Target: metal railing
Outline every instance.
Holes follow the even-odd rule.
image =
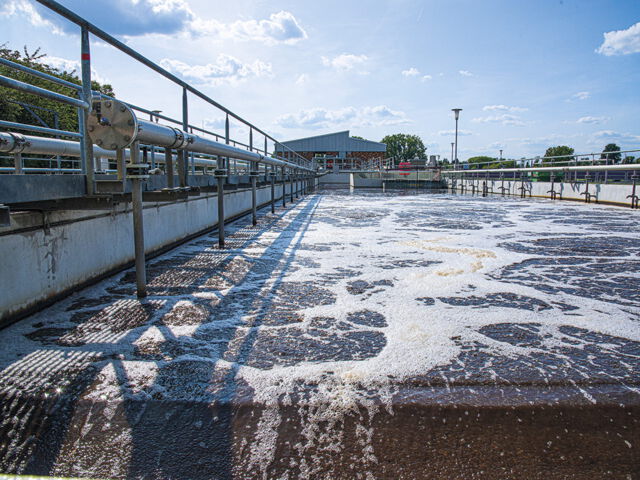
[[[442,164],[443,172],[459,173],[461,171],[469,173],[479,171],[483,172],[492,171],[511,171],[516,168],[519,171],[537,171],[542,168],[563,167],[578,167],[602,165],[614,165],[618,164],[631,165],[624,162],[629,153],[639,153],[640,149],[633,149],[629,150],[577,154],[541,157],[539,156],[530,158],[514,159],[495,159],[484,162],[477,162],[471,163],[465,162]],[[616,162],[615,158],[620,155],[620,161]],[[624,158],[621,157],[624,153]]]
[[[202,92],[55,1],[51,0],[36,0],[41,4],[79,26],[81,35],[81,83],[77,84],[7,59],[0,59],[0,64],[13,70],[46,80],[71,90],[68,96],[12,78],[0,75],[0,86],[6,87],[52,100],[58,103],[75,107],[78,113],[78,132],[8,121],[0,121],[0,128],[11,131],[19,131],[79,140],[79,144],[68,152],[63,162],[76,155],[80,158],[79,169],[59,168],[59,173],[81,173],[87,175],[87,193],[93,193],[96,171],[105,170],[95,166],[95,148],[90,140],[87,124],[91,108],[96,99],[115,100],[91,89],[91,60],[89,39],[91,35],[114,47],[145,66],[166,78],[182,89],[182,119],[177,119],[133,104],[125,103],[129,108],[141,114],[148,115],[151,122],[163,121],[179,127],[187,134],[199,133],[212,137],[217,141],[238,149],[246,150],[262,156],[285,160],[269,152],[271,146],[272,152],[287,151],[286,166],[289,171],[311,170],[314,164],[279,142],[263,130],[217,102]],[[252,169],[266,171],[266,166],[260,162],[239,161],[233,157],[233,150],[224,150],[227,155],[224,159],[215,156],[183,151],[176,151],[181,157],[185,177],[190,173],[206,173],[206,168],[197,168],[203,165],[218,167],[218,160],[227,160],[228,171],[237,173]],[[193,95],[225,114],[225,133],[221,134],[188,123],[189,94]],[[0,151],[14,154],[15,159],[14,166],[4,164],[0,171],[7,173],[23,173],[28,172],[50,173],[58,170],[51,167],[21,167],[24,159],[20,158],[22,153],[31,153],[28,148],[31,139],[23,137],[21,149],[10,150],[7,143],[0,140]],[[249,141],[245,142],[231,138],[230,118],[248,128]],[[152,144],[145,147],[151,152],[153,166],[164,164],[163,150],[158,151]],[[262,136],[263,142],[259,145],[253,141],[256,134]],[[99,154],[104,157],[104,151]],[[232,165],[229,158],[234,160]]]

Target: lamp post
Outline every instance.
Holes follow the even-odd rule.
[[[454,142],[451,142],[451,164],[454,165],[455,165],[454,156]]]
[[[459,114],[462,109],[460,108],[455,108],[451,110],[454,112],[454,113],[456,125],[455,128],[455,154],[454,158],[457,162],[457,150],[458,144],[457,146],[458,136],[458,126]]]

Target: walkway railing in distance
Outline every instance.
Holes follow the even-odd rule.
[[[533,182],[545,182],[550,185],[550,190],[545,192],[550,199],[561,199],[563,184],[571,184],[573,188],[585,189],[580,194],[587,203],[598,200],[599,185],[615,184],[630,185],[631,189],[626,197],[630,208],[639,208],[639,199],[637,192],[638,172],[640,168],[640,163],[629,163],[635,156],[629,158],[628,154],[640,152],[640,148],[621,151],[531,158],[527,159],[485,162],[474,164],[463,163],[443,165],[441,173],[447,180],[452,191],[459,189],[464,193],[467,189],[474,193],[481,193],[486,196],[498,180],[498,192],[503,195],[510,190],[510,186],[519,184],[518,190],[521,197],[531,196]],[[627,200],[616,199],[613,203],[624,204]],[[590,185],[594,185],[595,191],[590,189]],[[556,191],[556,184],[561,189]]]
[[[503,170],[511,168],[531,168],[554,167],[571,167],[595,165],[605,165],[626,164],[625,160],[629,153],[639,153],[640,149],[632,149],[628,150],[577,154],[553,156],[542,157],[538,156],[529,158],[515,159],[495,159],[490,161],[469,163],[467,162],[447,163],[442,164],[443,171],[448,171]],[[640,161],[640,159],[634,156],[634,160]],[[620,157],[620,160],[616,161],[615,157]]]

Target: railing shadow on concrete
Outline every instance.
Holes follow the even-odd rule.
[[[132,450],[126,476],[133,478],[184,478],[186,469],[188,478],[232,478],[234,398],[238,387],[235,378],[238,369],[247,361],[257,337],[258,331],[273,304],[274,295],[289,270],[319,201],[317,195],[300,201],[298,210],[259,257],[247,255],[242,250],[276,225],[284,221],[287,210],[263,216],[257,226],[239,228],[229,237],[232,247],[226,251],[214,250],[203,269],[194,269],[190,264],[211,240],[209,236],[196,241],[200,246],[191,252],[173,252],[158,259],[158,275],[150,277],[150,297],[143,301],[134,299],[124,291],[134,292],[130,277],[124,275],[120,285],[126,289],[115,288],[108,298],[82,297],[73,304],[88,303],[92,314],[82,320],[76,328],[59,336],[52,346],[37,345],[34,357],[6,369],[3,373],[22,377],[31,376],[33,385],[52,379],[47,375],[34,375],[30,370],[44,365],[65,375],[65,387],[39,398],[31,414],[37,428],[32,432],[38,450],[26,452],[30,458],[13,458],[13,465],[21,464],[23,473],[46,475],[61,469],[57,462],[62,453],[68,454],[68,443],[83,415],[95,414],[102,407],[81,405],[81,397],[91,389],[100,371],[109,364],[113,366],[121,391],[123,416],[128,423],[114,428],[130,429]],[[192,334],[194,338],[207,335],[209,321],[238,308],[238,294],[244,293],[241,281],[253,275],[252,287],[263,293],[243,305],[245,314],[250,310],[253,320],[247,325],[235,319],[218,339],[219,356],[198,363],[201,368],[176,370],[175,358],[183,353],[174,349],[180,342],[163,318],[174,310],[177,304],[204,290],[217,295],[219,301],[210,309]],[[162,390],[177,382],[184,386],[217,383],[219,388],[200,392],[189,411],[185,399],[148,400],[132,399],[129,380],[122,362],[128,360],[150,362],[157,373],[149,390]],[[229,278],[231,286],[224,296],[208,282],[213,274],[225,279],[227,263],[238,257],[251,265],[241,278]],[[165,349],[146,356],[133,347],[149,327],[157,327],[163,336]],[[167,278],[162,272],[193,272],[187,276],[192,282],[182,284],[176,289],[166,288]],[[188,463],[198,443],[212,456],[206,463]],[[167,431],[168,414],[180,417],[189,431]],[[239,330],[247,328],[249,332],[229,355],[225,355]],[[228,371],[216,372],[217,360],[226,360],[231,366]],[[207,422],[201,429],[193,428],[191,414]],[[75,468],[94,460],[79,454]],[[110,435],[98,428],[93,432],[87,432],[88,443],[94,435]],[[18,401],[20,393],[16,392],[13,402],[3,401],[3,407],[9,408]],[[0,457],[7,459],[9,444],[0,450]],[[82,452],[82,445],[74,445],[77,454]]]

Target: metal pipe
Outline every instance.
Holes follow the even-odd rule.
[[[81,143],[74,141],[32,136],[11,132],[0,132],[0,153],[12,153],[19,150],[20,152],[30,154],[80,157],[82,149]],[[94,145],[93,152],[95,156],[106,158],[113,160],[117,160],[117,150],[108,150]],[[213,167],[217,166],[217,161],[200,158],[197,158],[195,163],[200,166],[208,166]],[[124,158],[128,160],[130,156],[129,150],[123,150]],[[174,162],[174,157],[172,154],[172,167]],[[77,173],[84,173],[81,168]],[[168,147],[164,150],[172,151]],[[165,163],[167,158],[165,154]]]
[[[79,107],[88,110],[90,106],[88,102],[70,97],[45,89],[28,84],[11,78],[0,75],[0,86],[10,88],[21,91],[25,93],[31,94],[69,105]]]
[[[187,133],[179,129],[151,122],[137,118],[135,112],[123,103],[113,100],[94,102],[94,106],[100,108],[100,118],[96,115],[91,115],[92,140],[99,145],[110,145],[115,142],[127,147],[133,140],[142,143],[220,156],[225,157],[228,176],[230,164],[227,158],[284,166],[289,168],[310,170],[292,163],[262,155],[246,150]]]

